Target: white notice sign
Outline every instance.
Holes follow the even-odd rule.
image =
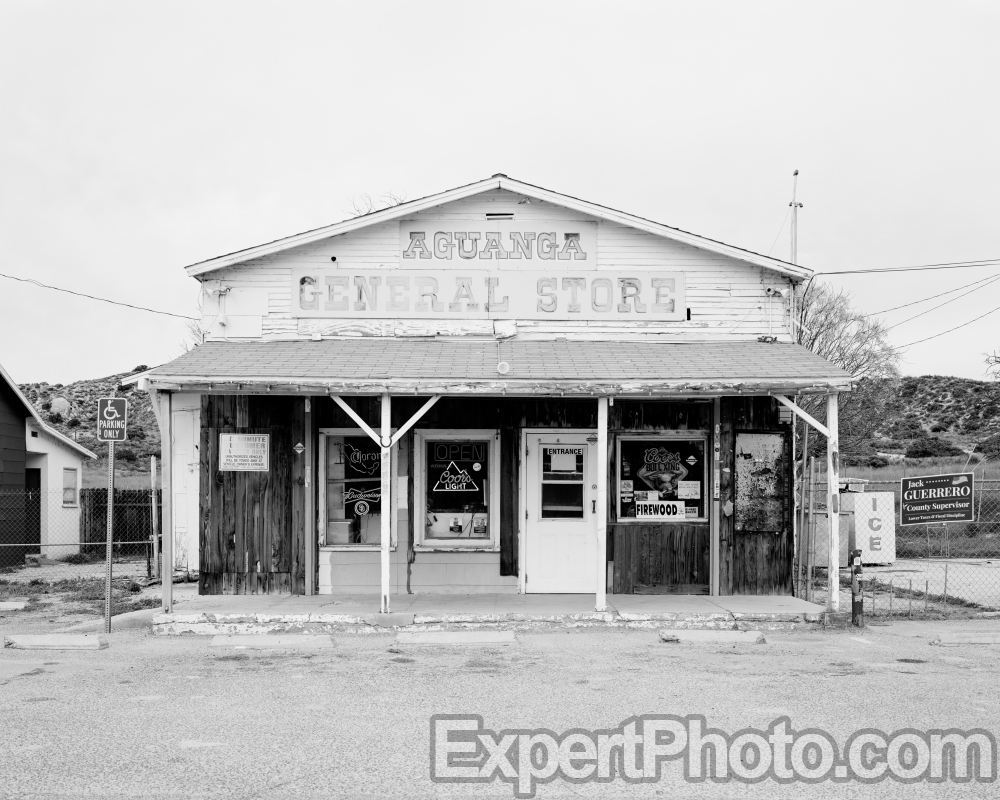
[[[700,481],[678,481],[677,486],[677,497],[680,499],[700,499],[700,489],[701,485]]]
[[[220,434],[219,455],[219,471],[260,471],[267,472],[269,468],[269,434]]]
[[[658,500],[658,492],[635,492],[635,513],[636,519],[654,519],[658,520],[671,519],[681,520],[686,518],[685,506],[684,502]]]

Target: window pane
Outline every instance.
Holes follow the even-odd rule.
[[[490,440],[440,440],[425,442],[426,538],[455,539],[490,539],[489,519]]]
[[[75,504],[77,501],[76,493],[77,487],[77,470],[73,469],[63,469],[63,504]]]
[[[356,544],[379,545],[381,540],[381,449],[370,437],[328,436],[326,440],[326,497],[327,527],[325,543],[341,545]]]
[[[584,488],[582,483],[543,483],[541,489],[542,505],[541,518],[582,518],[584,514]]]
[[[656,515],[666,521],[680,521],[687,519],[705,517],[706,444],[703,439],[650,439],[620,439],[618,473],[619,480],[618,511],[619,519],[636,518],[636,501],[643,503],[642,509],[650,509],[649,503],[665,502],[671,505],[657,507]]]

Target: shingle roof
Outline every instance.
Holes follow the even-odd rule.
[[[784,343],[740,342],[706,343],[670,343],[639,341],[469,341],[374,339],[237,343],[209,342],[152,371],[149,376],[152,381],[201,378],[222,381],[246,380],[371,381],[397,380],[526,381],[677,381],[737,383],[849,383],[850,377],[843,370],[799,345]],[[509,363],[510,370],[501,376],[496,368],[500,360]]]

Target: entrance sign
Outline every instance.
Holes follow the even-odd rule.
[[[122,442],[127,440],[127,419],[128,401],[124,398],[102,398],[98,400],[97,433],[99,442]]]
[[[219,471],[269,471],[269,434],[220,434],[219,457]]]
[[[958,473],[941,475],[901,478],[900,526],[952,522],[973,522],[975,518],[974,513],[974,473]]]
[[[635,270],[595,270],[577,261],[558,262],[558,266],[517,269],[467,269],[462,263],[450,269],[426,269],[427,262],[418,260],[412,269],[301,268],[292,270],[292,317],[309,318],[387,319],[391,318],[462,319],[588,320],[615,321],[682,321],[687,316],[685,275],[681,273]]]

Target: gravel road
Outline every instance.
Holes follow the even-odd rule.
[[[489,728],[607,728],[642,713],[703,714],[711,725],[730,732],[749,726],[763,729],[775,718],[788,714],[794,728],[821,727],[841,741],[858,728],[1000,728],[997,646],[934,647],[929,643],[942,631],[1000,630],[1000,621],[897,623],[886,627],[768,634],[766,645],[663,645],[653,631],[585,630],[520,634],[513,646],[396,646],[392,634],[338,636],[332,649],[312,652],[210,649],[208,637],[152,637],[143,630],[115,632],[108,650],[87,652],[1,651],[0,663],[0,797],[276,797],[415,798],[514,797],[509,784],[443,785],[429,781],[430,716],[437,713],[480,713]],[[670,764],[660,782],[641,785],[551,783],[538,786],[537,797],[886,797],[997,796],[997,785],[862,784],[687,784],[678,764]],[[0,618],[0,633],[35,632],[52,624]]]

